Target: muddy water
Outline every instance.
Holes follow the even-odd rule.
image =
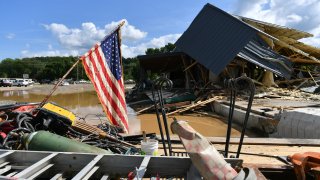
[[[189,114],[191,115],[177,116],[173,116],[176,117],[178,121],[179,120],[184,120],[188,122],[194,129],[202,134],[202,135],[207,136],[223,136],[223,138],[226,134],[227,125],[222,121],[216,118],[210,117],[198,116],[195,114]],[[147,132],[155,132],[158,134],[160,134],[157,121],[156,115],[152,114],[144,114],[138,116],[141,122],[141,129],[146,131]],[[238,137],[240,136],[240,132],[234,129],[232,129],[231,134],[234,137]],[[167,120],[170,125],[173,120],[173,118],[168,117]]]
[[[64,107],[73,112],[79,117],[86,117],[86,121],[90,123],[95,124],[99,123],[100,121],[104,121],[104,113],[101,107],[98,99],[96,95],[95,91],[90,91],[86,92],[83,92],[53,95],[49,100],[56,103],[60,106]],[[193,115],[188,116],[174,116],[179,120],[187,120],[191,125],[195,129],[205,136],[225,136],[226,130],[226,124],[220,120],[210,117],[201,117]],[[159,130],[155,114],[145,114],[137,116],[133,110],[128,106],[128,114],[129,118],[130,132],[135,133],[144,130],[147,132],[155,132],[159,135]],[[0,93],[0,100],[11,100],[21,102],[40,102],[44,99],[45,95],[41,94],[31,93],[28,91],[5,91]],[[232,129],[232,136],[239,136],[239,131]],[[169,123],[171,123],[172,119],[168,118]]]

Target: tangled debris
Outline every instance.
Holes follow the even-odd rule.
[[[266,87],[257,87],[256,93],[257,91],[256,97],[269,97],[278,98],[286,100],[293,100],[291,99],[298,100],[305,100],[318,101],[320,100],[320,96],[319,94],[315,94],[304,92],[300,90],[292,90],[285,88]]]
[[[2,106],[0,108],[0,149],[23,150],[28,150],[28,144],[30,140],[25,138],[26,136],[34,134],[34,132],[41,132],[45,131],[52,134],[47,136],[54,138],[54,133],[58,138],[63,137],[77,141],[78,141],[79,145],[84,144],[109,151],[116,154],[133,154],[140,153],[138,149],[131,143],[138,143],[140,139],[133,140],[129,143],[124,141],[120,135],[121,129],[106,122],[100,124],[96,127],[90,125],[77,119],[74,114],[68,111],[63,108],[51,103],[47,103],[51,106],[39,108],[36,103],[30,104],[14,104]],[[48,146],[55,146],[54,143]],[[40,148],[35,150],[44,150]],[[51,138],[47,141],[52,141]]]

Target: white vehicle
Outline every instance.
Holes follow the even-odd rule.
[[[28,85],[33,85],[34,83],[35,82],[31,79],[27,79],[28,83]]]
[[[81,80],[76,82],[78,84],[89,84],[90,82],[82,79]]]
[[[13,86],[19,86],[17,87],[23,86],[27,87],[29,85],[29,81],[26,79],[18,79],[13,82]]]
[[[63,86],[67,86],[70,85],[69,82],[64,81],[65,82],[63,82],[59,85]]]

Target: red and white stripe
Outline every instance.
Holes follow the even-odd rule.
[[[107,116],[112,123],[119,126],[123,128],[126,133],[129,131],[127,114],[124,89],[123,79],[117,80],[112,73],[107,64],[105,60],[104,54],[101,49],[100,44],[96,44],[91,50],[82,57],[82,62],[84,67],[87,74],[90,78],[97,92],[100,101]]]

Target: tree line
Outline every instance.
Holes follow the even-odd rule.
[[[30,58],[15,59],[7,58],[1,61],[0,66],[0,77],[5,78],[22,78],[24,74],[28,74],[30,79],[34,79],[39,81],[44,80],[54,80],[59,78],[63,76],[67,71],[76,61],[78,57],[34,57]],[[87,77],[83,72],[84,70],[80,63],[77,67],[73,69],[68,78],[77,78],[82,79]]]
[[[68,57],[41,57],[21,58],[13,59],[9,58],[3,59],[0,63],[0,78],[22,78],[24,74],[28,74],[30,78],[36,80],[40,82],[43,80],[50,80],[50,81],[61,78],[79,58],[70,56]],[[130,79],[137,80],[139,79],[139,62],[137,58],[122,58],[124,79],[126,80]],[[77,63],[79,64],[71,71],[67,78],[71,78],[75,80],[88,79],[81,63]],[[150,48],[146,50],[146,54],[149,55],[171,51],[175,48],[173,44],[169,43],[169,44],[163,47],[159,48]]]

